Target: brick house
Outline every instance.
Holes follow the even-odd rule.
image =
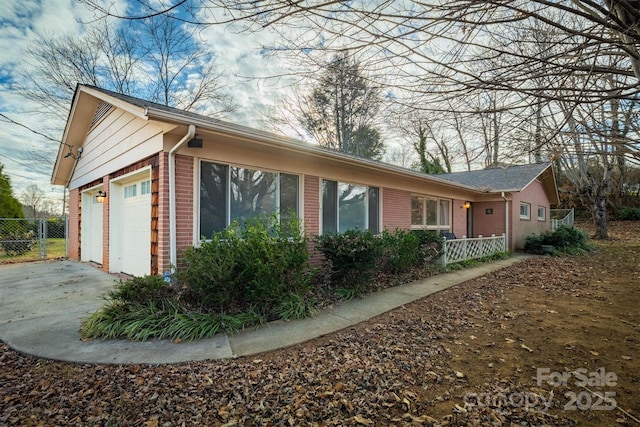
[[[99,263],[104,271],[135,275],[160,274],[177,264],[180,252],[236,219],[262,213],[278,212],[281,217],[293,214],[302,219],[309,235],[359,228],[373,231],[422,228],[440,232],[450,232],[459,237],[507,233],[510,249],[521,247],[526,235],[549,229],[549,208],[559,201],[552,167],[549,163],[435,176],[349,155],[243,126],[164,106],[87,85],[79,85],[74,96],[62,141],[52,173],[52,184],[69,188],[69,255],[71,259]]]

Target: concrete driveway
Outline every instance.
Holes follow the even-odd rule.
[[[0,265],[0,338],[14,349],[21,352],[45,358],[68,361],[94,363],[175,363],[185,361],[233,357],[227,336],[220,334],[211,339],[198,342],[177,344],[170,341],[133,342],[112,340],[81,341],[79,330],[82,321],[106,303],[102,296],[116,284],[117,279],[86,264],[70,261],[52,261],[7,265]]]

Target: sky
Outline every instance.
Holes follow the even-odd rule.
[[[15,85],[21,81],[21,72],[28,72],[29,68],[25,53],[37,38],[37,32],[43,32],[55,35],[70,32],[80,35],[87,29],[87,23],[94,19],[93,13],[75,0],[4,0],[0,12],[0,113],[28,127],[60,140],[63,123],[34,113],[35,105],[15,92]],[[226,84],[238,109],[225,118],[231,121],[254,127],[264,127],[263,114],[273,109],[277,100],[283,96],[282,81],[264,79],[259,77],[279,74],[283,65],[276,60],[261,54],[261,48],[269,34],[240,34],[232,29],[220,26],[207,28],[199,34],[203,46],[215,52],[217,65],[227,78]],[[11,180],[15,196],[19,199],[27,186],[35,184],[45,192],[45,199],[57,206],[62,205],[63,191],[62,186],[51,186],[50,179],[53,163],[40,160],[37,154],[51,149],[51,144],[57,144],[18,125],[9,123],[0,116],[0,161]],[[112,4],[131,0],[107,0]]]

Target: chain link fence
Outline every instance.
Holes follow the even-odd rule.
[[[11,263],[67,257],[68,253],[67,242],[67,217],[52,217],[50,218],[0,218],[0,263]]]

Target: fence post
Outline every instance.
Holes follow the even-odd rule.
[[[447,263],[446,249],[447,245],[446,243],[447,243],[446,237],[443,237],[442,246],[441,266],[445,267]]]
[[[463,259],[466,260],[468,259],[468,253],[467,240],[467,236],[464,236],[462,237],[463,241]]]
[[[491,236],[492,240],[491,249],[491,254],[497,253],[496,252],[496,243],[495,234],[492,234]]]
[[[504,233],[502,234],[503,244],[503,250],[504,252],[508,252],[508,248],[506,236],[506,233]]]
[[[44,260],[47,256],[46,248],[47,242],[47,219],[42,217],[39,221],[38,233],[38,237],[39,257]]]
[[[69,216],[66,214],[64,214],[64,221],[65,225],[64,227],[65,247],[65,258],[70,256],[69,255],[69,241],[68,237],[69,223]]]

